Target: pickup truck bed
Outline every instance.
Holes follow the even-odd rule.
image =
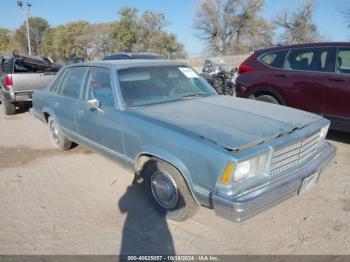
[[[39,89],[46,87],[60,68],[46,59],[34,57],[14,56],[7,60],[5,65],[3,67],[0,77],[0,86],[1,90],[0,95],[2,102],[2,108],[5,114],[10,115],[16,113],[16,108],[26,103],[31,102],[33,92]]]

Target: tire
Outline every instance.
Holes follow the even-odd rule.
[[[14,115],[16,112],[16,108],[15,104],[9,102],[3,94],[3,92],[0,92],[1,94],[1,105],[2,111],[3,111],[5,115]]]
[[[142,176],[143,174],[146,193],[154,206],[161,214],[174,221],[183,221],[191,217],[197,213],[199,206],[193,197],[189,189],[185,180],[179,171],[173,166],[162,160],[154,158],[147,162],[142,171]],[[160,189],[164,188],[168,190],[168,192]],[[164,199],[168,199],[165,202]]]
[[[49,135],[51,142],[54,148],[59,150],[61,151],[65,151],[71,149],[73,142],[68,139],[65,136],[62,132],[57,123],[52,117],[49,117],[48,121]]]
[[[275,104],[280,104],[278,100],[272,96],[268,95],[264,95],[257,97],[256,100],[259,101],[270,103]]]

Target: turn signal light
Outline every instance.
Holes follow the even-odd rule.
[[[229,162],[226,166],[223,174],[220,181],[222,185],[228,185],[231,181],[231,176],[233,175],[234,165],[233,163]]]

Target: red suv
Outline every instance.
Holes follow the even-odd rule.
[[[237,96],[249,98],[288,106],[319,114],[324,116],[332,121],[332,128],[338,130],[350,132],[350,43],[333,43],[317,43],[286,46],[280,46],[257,51],[241,64],[239,68],[239,76],[236,81],[236,88]]]

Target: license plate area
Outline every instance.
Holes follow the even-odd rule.
[[[309,176],[304,178],[302,182],[302,185],[300,186],[298,194],[303,194],[311,189],[315,185],[316,185],[319,179],[320,173],[320,171],[318,171]]]

